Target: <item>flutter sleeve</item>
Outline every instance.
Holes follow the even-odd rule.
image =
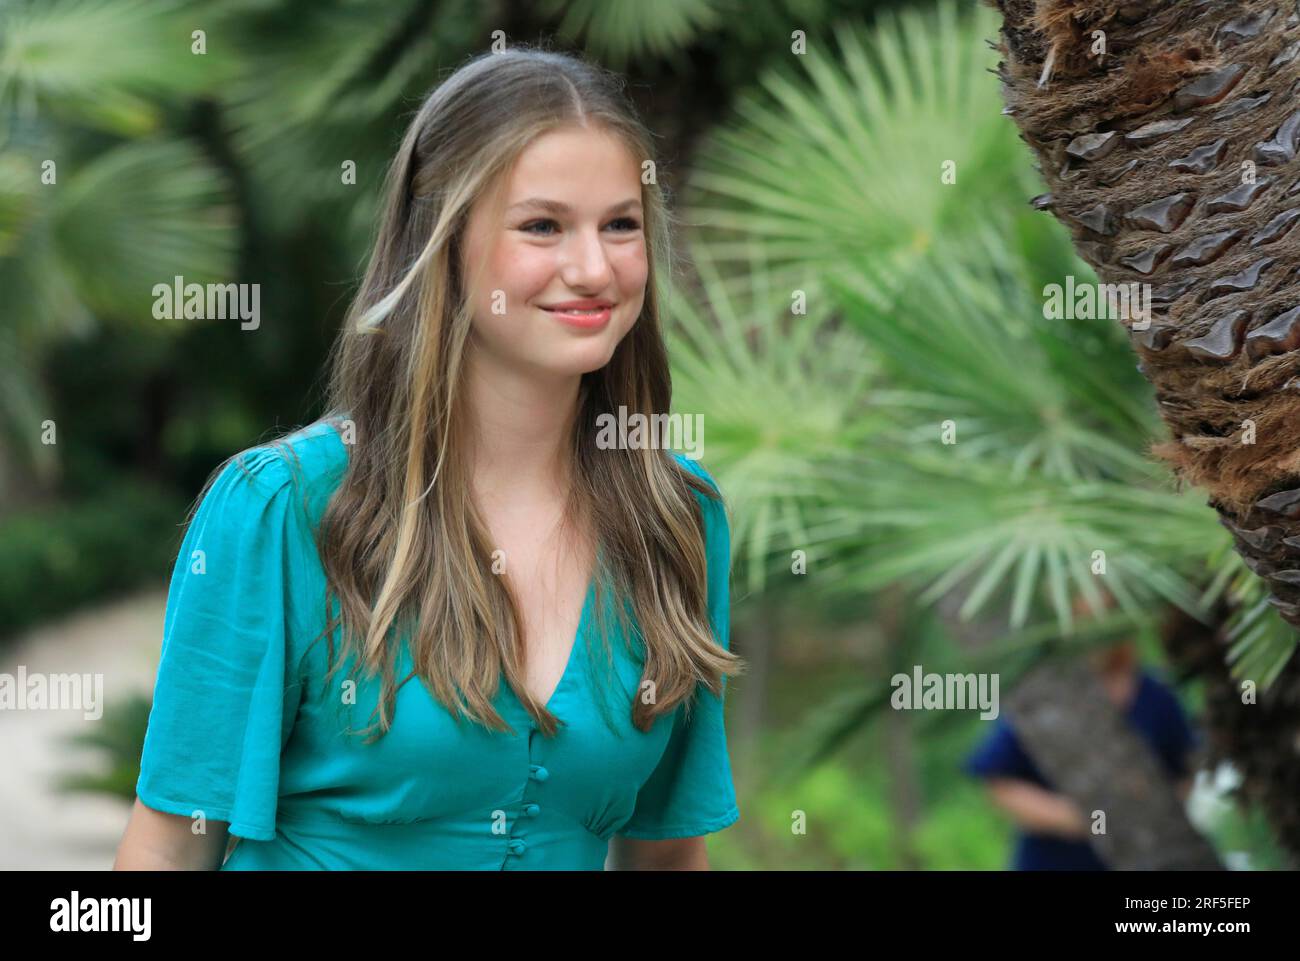
[[[290,600],[294,571],[301,559],[303,528],[291,472],[279,451],[256,447],[228,463],[209,486],[187,530],[170,582],[160,660],[136,789],[140,802],[161,812],[228,822],[231,835],[262,841],[275,838],[281,751],[291,732],[301,690],[291,649],[292,619]]]
[[[683,706],[678,706],[666,751],[649,779],[640,789],[632,818],[616,833],[633,839],[650,840],[692,837],[719,831],[740,819],[727,746],[722,699],[700,684],[695,704],[687,721]],[[708,572],[708,610],[719,646],[729,650],[730,602],[729,588],[731,551],[729,526],[723,502],[697,494],[703,510]],[[675,454],[682,463],[718,489],[711,476],[696,462]],[[725,696],[726,676],[722,677],[722,689]]]

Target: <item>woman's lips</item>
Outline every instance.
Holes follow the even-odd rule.
[[[612,314],[612,307],[606,307],[596,311],[578,311],[544,308],[540,308],[567,325],[582,329],[600,329],[610,322]]]

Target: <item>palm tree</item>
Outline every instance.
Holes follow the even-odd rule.
[[[1000,73],[1008,112],[1035,155],[1049,192],[1034,200],[1069,228],[1078,251],[1106,284],[1150,284],[1151,317],[1122,317],[1171,437],[1153,449],[1182,481],[1204,489],[1243,559],[1268,592],[1267,601],[1289,625],[1300,626],[1300,439],[1296,432],[1300,311],[1295,291],[1300,252],[1293,229],[1300,218],[1300,183],[1294,162],[1300,149],[1300,7],[1290,2],[1164,2],[1067,4],[1048,0],[997,0],[1003,17]],[[1300,666],[1292,657],[1259,703],[1249,735],[1239,726],[1219,731],[1219,750],[1235,758],[1275,812],[1275,824],[1292,851],[1300,850],[1300,754]]]

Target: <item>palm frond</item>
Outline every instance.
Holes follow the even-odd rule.
[[[1044,319],[1041,292],[1027,285],[1031,261],[1001,240],[1013,228],[1010,218],[995,218],[963,239],[938,244],[935,269],[916,274],[899,285],[897,298],[882,309],[863,286],[848,281],[839,283],[835,299],[844,305],[846,320],[860,330],[887,372],[900,441],[910,444],[930,444],[946,421],[953,432],[952,454],[959,458],[993,459],[1005,464],[1012,479],[1023,478],[1032,470],[1069,480],[1102,477],[1156,478],[1161,472],[1140,452],[1142,445],[1162,428],[1145,383],[1136,372],[1116,324],[1105,318],[1057,321]],[[1054,244],[1070,250],[1064,232],[1054,228],[1041,236],[1039,250]],[[1078,261],[1082,281],[1090,272]]]
[[[1063,634],[1074,630],[1070,604],[1073,594],[1095,595],[1101,583],[1115,595],[1122,609],[1138,618],[1166,601],[1197,615],[1203,612],[1194,576],[1201,558],[1227,535],[1218,525],[1203,523],[1203,506],[1195,494],[1181,496],[1120,481],[1069,481],[1036,473],[1011,480],[1004,464],[949,456],[936,444],[930,450],[902,447],[871,452],[830,480],[823,496],[840,506],[824,525],[807,531],[826,560],[819,569],[818,586],[830,596],[872,591],[899,580],[910,584],[924,602],[932,602],[965,582],[971,586],[962,618],[973,616],[995,600],[1007,606],[1010,627],[1021,628],[1042,602],[1049,605]]]
[[[538,7],[545,17],[564,16],[556,30],[557,35],[568,42],[582,41],[591,55],[614,69],[622,69],[633,59],[644,56],[660,56],[683,49],[699,36],[721,22],[723,13],[731,7],[727,0],[662,0],[656,3],[610,3],[599,0],[544,0]]]
[[[1214,575],[1201,600],[1207,607],[1226,593],[1234,603],[1234,612],[1226,624],[1226,636],[1229,643],[1228,660],[1231,675],[1237,680],[1252,679],[1262,689],[1270,687],[1297,650],[1300,634],[1282,618],[1268,601],[1269,594],[1265,581],[1251,571],[1232,547],[1232,540],[1226,540],[1206,556],[1206,566]]]
[[[130,142],[106,151],[73,173],[54,195],[50,227],[59,270],[67,277],[81,299],[106,320],[153,324],[166,322],[153,318],[153,286],[160,283],[171,284],[178,274],[188,283],[230,282],[237,239],[237,215],[229,199],[229,187],[200,150],[188,143],[172,140]]]
[[[1031,172],[1012,125],[1001,116],[997,90],[985,71],[997,63],[982,39],[994,31],[996,17],[981,8],[959,15],[956,3],[943,1],[932,14],[911,10],[883,15],[872,30],[845,22],[831,31],[840,45],[838,56],[814,44],[795,68],[781,67],[764,74],[758,95],[741,96],[735,118],[705,139],[685,194],[693,223],[701,224],[718,259],[745,259],[751,239],[761,242],[774,269],[851,279],[887,305],[900,282],[932,261],[928,251],[938,236],[977,224],[989,209],[1003,208],[1025,195]],[[944,184],[945,170],[955,173],[955,183]]]
[[[143,136],[158,130],[166,104],[182,95],[218,88],[229,77],[235,60],[214,36],[205,54],[192,52],[192,31],[216,25],[215,19],[193,3],[180,0],[43,0],[5,4],[0,10],[0,116],[26,122],[43,115],[126,136]]]
[[[826,298],[811,298],[807,315],[793,315],[790,293],[774,285],[759,248],[755,248],[746,273],[750,286],[739,294],[723,284],[707,246],[692,245],[698,286],[673,290],[667,298],[668,335],[673,367],[675,411],[705,414],[705,460],[725,490],[734,515],[733,538],[748,568],[748,590],[760,590],[766,582],[765,566],[772,551],[779,548],[789,565],[789,551],[808,543],[796,535],[792,542],[774,540],[776,530],[800,532],[824,506],[815,498],[816,479],[825,464],[844,457],[872,434],[875,418],[861,405],[874,367],[861,337],[828,314]]]
[[[402,110],[416,107],[452,54],[474,47],[484,11],[470,0],[431,4],[424,0],[401,0],[387,5],[382,17],[368,4],[325,5],[305,11],[287,6],[236,11],[230,18],[230,31],[238,40],[247,69],[221,93],[235,151],[252,173],[255,200],[270,230],[284,234],[300,228],[306,210],[328,222],[344,222],[347,239],[359,255],[373,222],[379,186],[401,134]],[[355,182],[344,182],[344,162],[355,164]]]

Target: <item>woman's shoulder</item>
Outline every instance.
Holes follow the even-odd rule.
[[[691,487],[702,516],[706,549],[711,558],[730,554],[730,522],[727,515],[727,508],[719,485],[700,461],[676,452],[671,453],[681,469],[704,481],[706,490]],[[728,565],[730,560],[721,560],[718,567]]]
[[[712,476],[698,459],[689,458],[684,453],[671,452],[673,458],[682,468],[706,481],[711,488],[721,496],[720,488]]]
[[[217,473],[205,494],[204,500],[218,493],[243,503],[246,508],[256,503],[265,504],[273,501],[296,506],[309,521],[317,521],[341,479],[347,463],[347,449],[334,423],[322,420],[308,425],[279,438],[244,449],[229,458]]]

